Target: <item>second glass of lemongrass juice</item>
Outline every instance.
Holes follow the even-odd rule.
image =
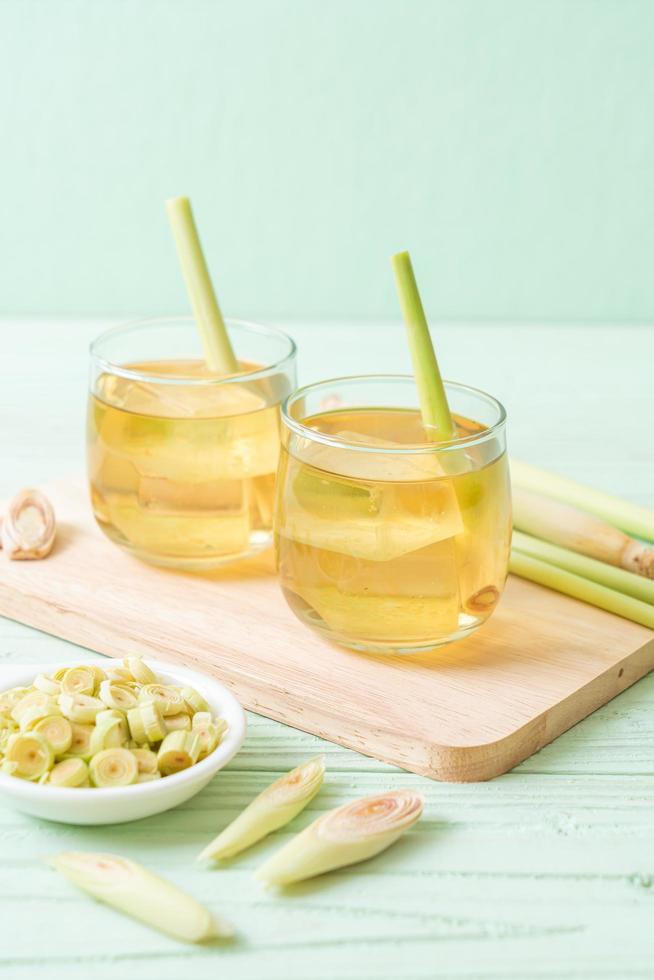
[[[414,379],[402,376],[343,378],[308,386],[291,395],[282,409],[282,449],[277,485],[275,527],[276,554],[283,591],[292,610],[305,624],[346,646],[365,651],[410,653],[430,649],[469,635],[491,615],[501,595],[507,573],[511,533],[510,489],[505,443],[505,412],[490,395],[462,385],[445,384],[456,427],[456,439],[447,443],[429,442],[421,420]]]
[[[256,324],[227,320],[227,327],[242,373],[224,377],[211,372],[204,361],[197,329],[192,318],[145,320],[107,331],[91,347],[91,384],[87,425],[88,469],[93,510],[98,524],[109,538],[138,557],[156,564],[191,570],[205,570],[265,549],[271,544],[274,481],[279,452],[279,405],[295,386],[295,344],[283,332]]]

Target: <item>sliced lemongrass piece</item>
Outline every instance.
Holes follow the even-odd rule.
[[[68,758],[60,762],[56,763],[50,772],[47,781],[51,785],[63,787],[78,788],[84,785],[88,780],[88,768],[85,762],[80,758]]]
[[[206,710],[194,712],[192,719],[192,728],[195,729],[204,725],[213,723],[214,719],[210,711]]]
[[[90,742],[94,727],[90,725],[72,723],[72,739],[71,744],[67,752],[68,756],[78,756],[84,758],[90,757]]]
[[[567,571],[560,567],[516,551],[512,551],[509,564],[510,571],[514,574],[575,598],[647,627],[654,630],[654,606]]]
[[[102,681],[107,680],[107,676],[105,672],[99,665],[95,664],[88,664],[86,668],[93,672],[95,683],[95,689],[97,692]]]
[[[106,678],[112,682],[121,683],[134,683],[134,678],[130,671],[126,668],[122,666],[113,665],[107,672]]]
[[[28,734],[14,734],[9,739],[5,755],[8,762],[15,764],[14,775],[27,780],[38,780],[40,776],[51,768],[54,762],[54,753],[51,746],[44,737],[33,732]]]
[[[17,763],[11,761],[6,758],[4,758],[0,764],[0,770],[3,774],[15,776],[17,773],[18,766]]]
[[[192,725],[190,716],[186,712],[173,715],[169,715],[164,718],[165,728],[169,731],[185,730],[187,731],[191,730]]]
[[[40,706],[35,704],[28,707],[20,713],[20,727],[21,731],[30,731],[36,726],[38,722],[47,717],[54,715],[62,715],[57,702],[53,699],[46,703]]]
[[[124,741],[121,723],[117,718],[102,725],[96,725],[92,733],[90,741],[90,751],[93,756],[97,753],[107,749],[123,748]]]
[[[124,748],[110,748],[97,752],[91,759],[89,765],[89,773],[92,784],[100,788],[106,788],[130,785],[135,782],[138,774],[138,764],[131,751]]]
[[[233,857],[279,828],[283,827],[305,808],[318,792],[323,782],[325,767],[323,755],[312,759],[276,780],[254,799],[201,853],[198,859],[220,859]]]
[[[93,695],[96,685],[95,674],[93,670],[87,667],[80,666],[67,669],[60,682],[61,693],[75,695],[73,694]]]
[[[0,527],[1,545],[11,560],[40,559],[46,557],[52,549],[56,532],[56,521],[54,511],[49,500],[38,490],[28,489],[20,492],[9,503]]]
[[[149,749],[143,748],[132,748],[130,750],[134,756],[137,762],[138,771],[139,775],[158,773],[157,758],[157,754]]]
[[[203,253],[190,202],[186,196],[166,200],[166,208],[176,243],[180,264],[194,315],[200,330],[206,362],[211,370],[223,374],[236,374],[240,369],[230,342]]]
[[[162,779],[163,778],[161,773],[158,771],[150,773],[150,772],[139,773],[137,777],[137,783],[144,783]]]
[[[96,727],[111,726],[118,724],[122,743],[128,740],[129,734],[129,730],[127,720],[126,713],[117,709],[106,709],[97,713],[95,720]]]
[[[127,716],[130,734],[132,738],[136,743],[141,744],[148,741],[140,707],[128,709]]]
[[[101,682],[99,690],[99,696],[104,705],[112,709],[126,711],[137,706],[138,700],[136,693],[125,684],[114,682],[108,679]]]
[[[141,684],[145,684],[156,683],[157,679],[156,675],[147,664],[145,664],[141,657],[135,656],[123,658],[123,664],[125,668],[134,679]]]
[[[175,731],[166,735],[159,749],[157,757],[157,766],[163,777],[180,771],[194,765],[198,758],[200,747],[199,739],[193,732]]]
[[[537,492],[515,487],[513,491],[513,525],[519,530],[596,559],[648,578],[654,578],[654,549],[632,538],[613,526],[582,510]]]
[[[422,303],[418,289],[409,253],[405,251],[392,256],[392,265],[405,326],[418,390],[423,424],[428,437],[432,441],[444,442],[453,439],[456,433]]]
[[[41,673],[36,676],[33,683],[33,686],[40,691],[47,694],[47,695],[56,697],[60,692],[60,683],[52,678]]]
[[[197,943],[216,938],[230,938],[234,930],[229,924],[213,916],[211,912],[192,897],[169,882],[153,874],[135,862],[115,855],[84,852],[64,852],[50,859],[49,864],[75,885],[96,899],[133,918],[178,940]]]
[[[28,689],[24,695],[15,699],[11,709],[11,716],[20,724],[21,715],[29,709],[35,706],[44,706],[53,704],[53,698],[44,692],[32,689]]]
[[[210,712],[209,706],[205,699],[193,688],[189,686],[184,686],[181,690],[181,695],[185,702],[188,708],[192,713],[199,712]]]
[[[654,581],[567,549],[518,531],[514,530],[512,544],[514,549],[528,556],[542,560],[597,583],[640,600],[654,605]]]
[[[0,712],[5,713],[12,713],[14,708],[30,693],[31,689],[26,687],[16,687],[0,693]]]
[[[326,872],[371,858],[391,845],[420,818],[423,808],[423,799],[420,794],[407,790],[398,790],[357,800],[321,816],[277,852],[256,873],[256,877],[270,885],[284,885],[307,879]]]
[[[223,719],[218,719],[214,722],[210,721],[196,724],[195,719],[200,715],[204,715],[207,713],[199,713],[194,716],[192,730],[198,737],[200,741],[200,750],[199,759],[203,759],[217,747],[221,740],[222,736],[227,729],[227,722]]]
[[[71,722],[67,719],[60,715],[49,715],[38,722],[33,729],[34,733],[40,735],[46,739],[52,748],[55,756],[60,756],[69,751],[72,743],[73,732]]]
[[[186,710],[185,698],[182,695],[182,691],[170,685],[166,685],[154,683],[152,684],[147,684],[141,687],[138,694],[138,699],[140,703],[145,703],[152,702],[157,704],[164,716],[170,715],[174,715]]]
[[[71,667],[65,666],[56,669],[51,676],[54,681],[60,683],[63,678],[65,674]]]
[[[161,741],[165,737],[166,733],[164,718],[158,703],[152,702],[147,702],[140,705],[139,711],[147,742],[154,743]]]
[[[581,484],[562,476],[511,458],[510,462],[512,483],[516,486],[550,496],[595,515],[633,536],[654,542],[654,511],[625,500],[600,490]]]
[[[58,704],[62,713],[73,722],[81,724],[89,724],[94,722],[97,714],[104,709],[105,706],[102,700],[93,696],[81,694],[65,694],[61,693],[58,698]]]

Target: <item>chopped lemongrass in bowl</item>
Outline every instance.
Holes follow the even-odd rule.
[[[155,673],[139,657],[126,657],[118,671],[87,665],[78,665],[58,670],[52,675],[39,674],[31,686],[11,689],[0,694],[0,767],[5,774],[47,785],[104,788],[126,786],[172,775],[194,765],[217,748],[227,728],[225,720],[213,716],[205,699],[193,687],[159,683]]]
[[[0,668],[0,791],[19,809],[43,818],[77,824],[97,824],[122,822],[158,813],[184,802],[204,787],[241,747],[246,731],[245,713],[231,693],[217,680],[182,667],[127,658],[123,661],[85,662],[54,668],[48,665]]]

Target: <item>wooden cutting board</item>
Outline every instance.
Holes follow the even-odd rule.
[[[116,658],[132,652],[180,662],[213,674],[227,684],[248,709],[436,780],[463,781],[485,780],[509,770],[654,668],[654,632],[523,580],[511,579],[496,615],[476,635],[432,654],[412,657],[366,656],[336,647],[309,631],[292,616],[281,594],[268,556],[199,577],[146,566],[111,544],[95,526],[83,483],[68,480],[45,488],[56,507],[59,533],[55,548],[48,560],[12,563],[0,551],[0,614]]]

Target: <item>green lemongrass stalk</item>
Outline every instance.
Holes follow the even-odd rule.
[[[654,630],[654,606],[567,571],[557,566],[522,553],[516,550],[511,553],[509,568],[512,573],[605,610]]]
[[[642,601],[654,605],[654,581],[567,549],[524,533],[514,530],[512,544],[514,549],[528,556],[542,560],[587,579]]]
[[[517,529],[569,549],[649,578],[654,578],[654,550],[629,536],[612,525],[580,509],[540,493],[517,486],[513,488],[513,523]]]
[[[627,533],[654,542],[654,511],[622,499],[605,492],[578,483],[572,480],[522,462],[511,459],[511,476],[514,485],[550,496],[587,511],[611,523]]]
[[[211,370],[221,374],[238,374],[239,366],[230,342],[202,249],[189,199],[184,196],[166,200],[166,208],[175,240],[181,266],[193,312],[201,333],[206,361]]]
[[[49,864],[75,885],[96,899],[149,926],[184,942],[198,943],[215,938],[233,936],[233,930],[229,924],[214,917],[210,911],[191,896],[132,861],[112,854],[81,852],[64,852],[50,859]]]
[[[255,798],[244,811],[203,850],[198,859],[220,859],[232,857],[248,848],[274,831],[284,826],[300,813],[315,796],[322,785],[325,768],[323,755],[310,760],[274,782]]]
[[[405,251],[392,256],[391,260],[404,321],[418,390],[423,424],[430,441],[444,442],[451,440],[456,433],[422,303],[415,278],[409,253]]]
[[[282,886],[310,878],[338,868],[369,859],[387,848],[421,817],[424,799],[418,794],[408,790],[399,790],[376,796],[367,797],[347,804],[320,817],[269,859],[256,873],[256,877],[268,884]]]

